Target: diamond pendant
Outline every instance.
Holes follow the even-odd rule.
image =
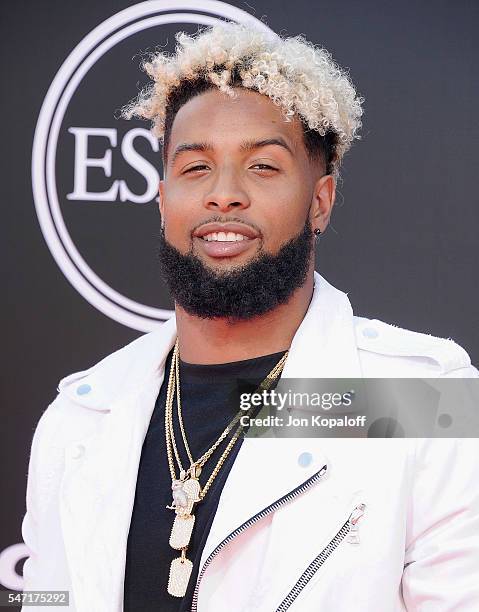
[[[187,588],[193,567],[193,565],[191,561],[185,557],[185,552],[183,548],[181,557],[173,559],[171,564],[167,590],[170,595],[177,597],[184,597],[186,593]]]
[[[174,480],[172,483],[172,487],[173,503],[166,508],[170,509],[174,509],[176,514],[182,516],[191,515],[194,504],[201,500],[201,489],[198,480],[191,478],[184,480]]]
[[[195,515],[177,515],[174,521],[170,537],[169,543],[172,548],[179,550],[189,545],[195,521]]]

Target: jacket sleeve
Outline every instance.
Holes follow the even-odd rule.
[[[25,543],[29,550],[29,556],[23,566],[23,590],[69,590],[71,599],[71,589],[61,530],[59,511],[59,492],[64,462],[64,455],[61,443],[62,413],[57,403],[53,402],[42,415],[36,427],[33,437],[29,461],[26,495],[26,511],[22,523],[22,535]],[[50,607],[40,606],[40,610],[50,610]],[[28,611],[31,607],[23,607],[22,610]],[[66,609],[73,610],[71,605]]]
[[[402,591],[407,610],[417,612],[477,612],[479,605],[479,451],[477,439],[437,439],[420,440],[417,445],[415,475],[408,516],[405,566],[402,582]]]

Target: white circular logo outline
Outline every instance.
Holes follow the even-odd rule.
[[[52,82],[42,105],[34,135],[32,158],[32,183],[35,207],[40,226],[47,245],[56,262],[69,282],[95,308],[110,318],[130,328],[144,332],[151,331],[173,315],[174,311],[147,306],[124,296],[109,286],[90,268],[73,243],[62,216],[56,188],[55,163],[59,131],[69,103],[81,81],[93,65],[110,49],[124,39],[139,31],[167,23],[190,23],[209,26],[224,19],[253,24],[269,34],[274,35],[273,31],[255,17],[238,8],[217,0],[201,0],[200,7],[196,1],[168,0],[148,0],[123,10],[104,21],[87,35],[73,50],[63,63]],[[170,10],[203,11],[191,13],[186,12],[164,13]]]

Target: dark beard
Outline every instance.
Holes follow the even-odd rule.
[[[207,266],[195,255],[190,252],[184,255],[167,241],[162,231],[159,240],[159,256],[163,277],[175,302],[187,312],[198,317],[209,319],[219,317],[234,321],[245,320],[262,315],[280,305],[286,303],[296,289],[304,285],[307,277],[312,249],[313,236],[311,224],[308,218],[300,234],[282,246],[275,256],[261,250],[252,261],[234,269],[223,271],[215,271]]]

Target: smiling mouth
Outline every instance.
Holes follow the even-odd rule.
[[[230,232],[213,232],[201,236],[201,239],[208,242],[240,242],[246,240],[250,240],[252,239],[240,233]]]
[[[207,255],[213,258],[229,258],[234,257],[243,253],[257,243],[258,238],[250,238],[243,235],[230,232],[226,233],[222,232],[215,232],[199,237],[194,238],[199,242],[201,250]]]

